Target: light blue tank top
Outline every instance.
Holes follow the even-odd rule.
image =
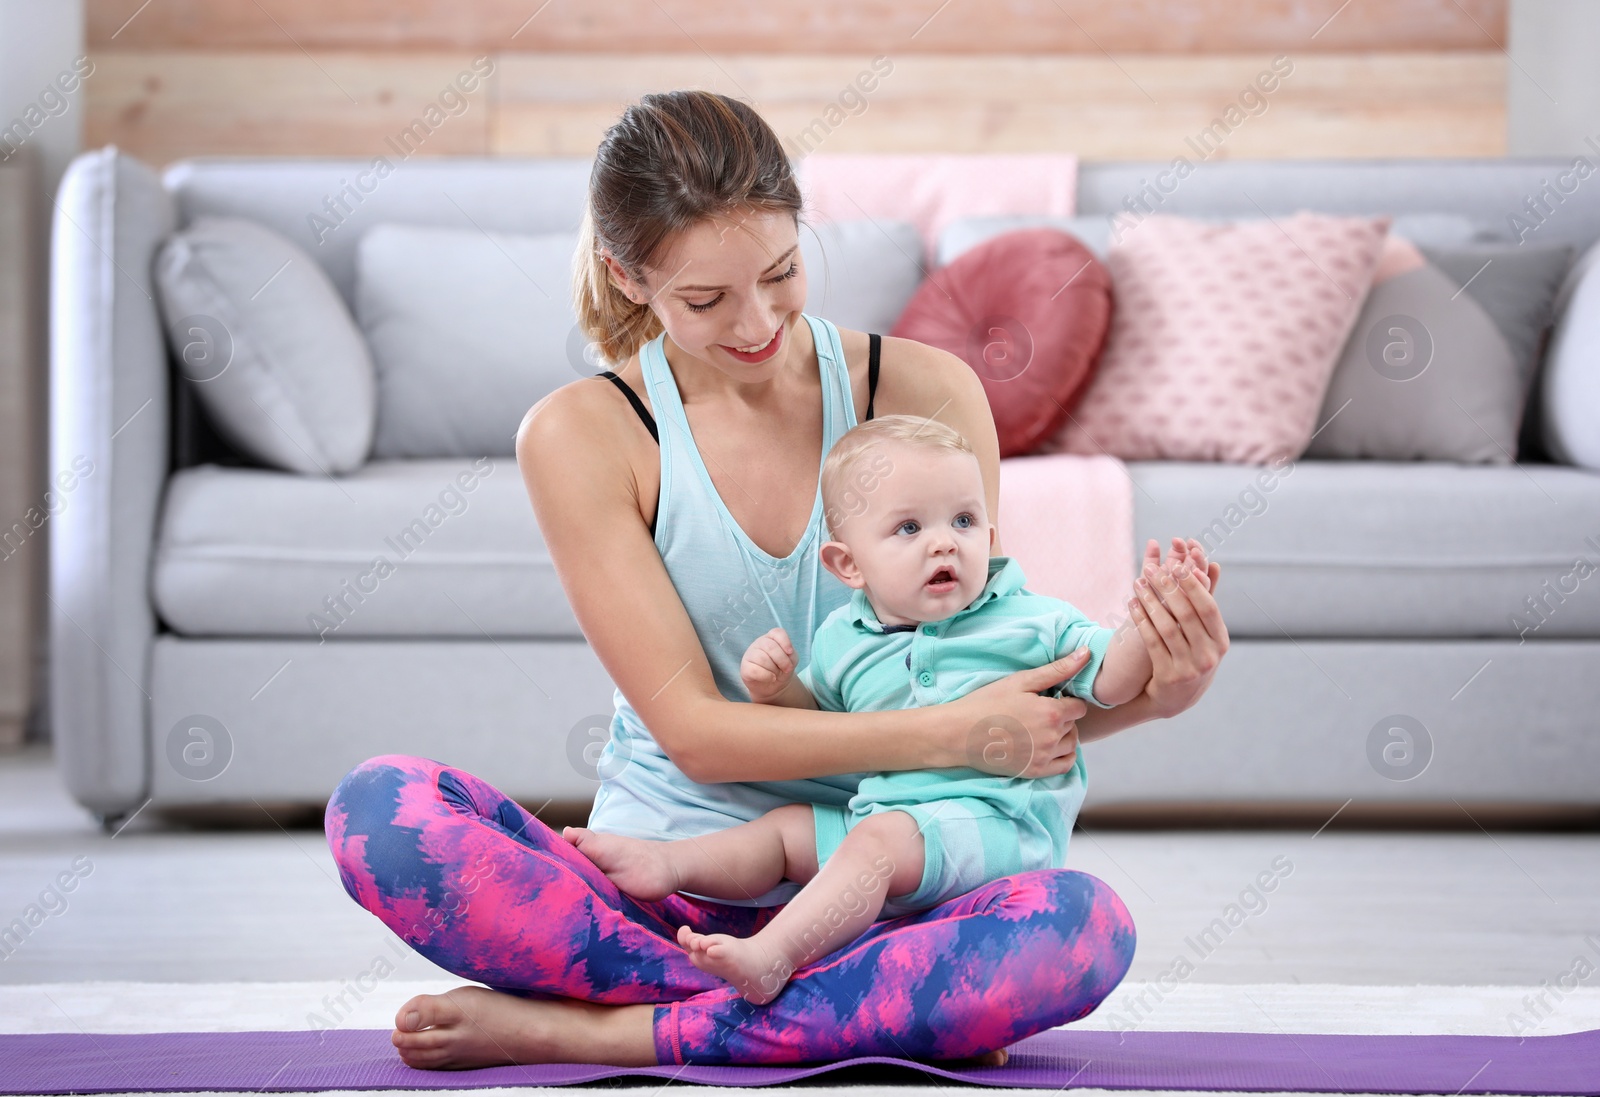
[[[820,565],[818,550],[827,537],[819,486],[805,532],[788,557],[774,558],[749,539],[724,505],[693,439],[676,383],[662,349],[664,333],[641,348],[642,376],[659,429],[660,487],[654,538],[664,564],[693,623],[720,693],[731,701],[750,702],[738,671],[742,656],[754,639],[779,625],[791,636],[800,668],[809,664],[812,635],[833,609],[848,602],[853,591]],[[698,836],[749,821],[782,804],[797,801],[846,805],[865,773],[776,782],[703,784],[688,779],[660,748],[620,689],[615,690],[610,736],[597,765],[602,778],[588,825],[597,831],[654,839]],[[803,314],[812,334],[823,393],[823,457],[856,420],[849,376],[836,326],[826,320]],[[786,881],[764,895],[721,902],[760,907],[788,901],[800,886]],[[736,470],[749,490],[760,490],[742,470]]]

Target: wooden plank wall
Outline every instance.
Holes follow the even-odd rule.
[[[112,142],[157,165],[196,154],[375,156],[417,119],[428,121],[418,155],[588,155],[625,105],[647,91],[694,86],[718,90],[753,102],[798,156],[811,151],[1072,151],[1086,159],[1169,159],[1232,105],[1236,121],[1216,157],[1496,156],[1505,154],[1506,0],[796,0],[733,3],[702,0],[87,0],[88,40],[95,71],[86,82],[86,146]],[[1276,58],[1290,73],[1260,100],[1245,90]],[[863,95],[857,77],[875,59],[882,77]],[[476,62],[486,80],[459,80]]]

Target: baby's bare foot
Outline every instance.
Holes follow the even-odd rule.
[[[685,925],[678,930],[678,942],[687,950],[692,964],[698,968],[725,980],[735,987],[747,1001],[758,1005],[767,1003],[776,997],[795,969],[784,957],[772,954],[752,939],[743,939],[724,934],[700,934]]]
[[[563,837],[572,843],[600,869],[624,894],[643,900],[658,900],[673,894],[680,888],[677,873],[661,843],[612,834],[594,832],[585,827],[568,827],[563,828]]]

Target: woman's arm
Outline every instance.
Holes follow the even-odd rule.
[[[1080,743],[1086,743],[1105,738],[1121,730],[1152,720],[1161,718],[1162,714],[1157,711],[1148,693],[1142,693],[1133,699],[1112,709],[1091,709],[1076,721]]]
[[[548,552],[580,626],[600,661],[669,757],[692,779],[701,782],[786,780],[855,772],[958,765],[960,734],[948,705],[905,712],[837,713],[730,702],[719,693],[692,623],[663,564],[643,515],[627,452],[633,412],[612,386],[579,381],[559,389],[530,409],[517,434],[517,458]]]

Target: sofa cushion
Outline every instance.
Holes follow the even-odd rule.
[[[994,236],[1024,228],[1049,227],[1075,235],[1099,257],[1104,258],[1114,239],[1112,214],[1092,214],[1064,217],[1039,214],[1011,214],[961,218],[951,223],[939,237],[936,259],[939,266],[947,265],[960,255]],[[1457,214],[1441,213],[1413,213],[1393,216],[1389,232],[1426,247],[1457,247],[1477,243],[1493,242],[1504,238],[1494,227]],[[1235,218],[1194,216],[1199,221],[1227,221]],[[1123,231],[1124,240],[1131,233]]]
[[[914,224],[924,244],[920,259],[933,260],[938,240],[948,225],[965,216],[1018,214],[1069,215],[1074,211],[1079,158],[1069,153],[823,153],[805,156],[795,167],[807,211],[818,221],[848,221],[860,218],[906,220]]]
[[[1268,466],[1166,462],[1132,462],[1135,550],[1151,537],[1196,536],[1225,568],[1218,595],[1232,636],[1269,638],[1368,637],[1600,637],[1600,474],[1560,466],[1470,467],[1442,463],[1284,461]],[[183,635],[318,638],[330,642],[354,636],[583,638],[548,557],[513,459],[371,461],[355,474],[334,480],[256,469],[197,466],[174,474],[161,518],[153,580],[155,607],[168,626]]]
[[[316,475],[351,471],[366,460],[372,441],[375,411],[373,364],[365,341],[328,275],[305,250],[270,228],[242,218],[202,217],[167,239],[154,266],[162,309],[179,372],[188,379],[220,433],[254,459],[274,467]]]
[[[1523,637],[1600,637],[1600,474],[1557,465],[1473,466],[1432,462],[1322,461],[1305,459],[1264,466],[1162,462],[1133,462],[1136,549],[1152,537],[1165,544],[1172,535],[1197,537],[1223,568],[1217,597],[1232,636],[1267,638]]]
[[[169,628],[192,636],[274,636],[335,642],[351,636],[581,638],[548,556],[514,458],[458,458],[443,460],[373,461],[352,475],[335,479],[297,476],[269,470],[204,465],[180,470],[172,478],[161,517],[153,579],[154,605]]]
[[[377,417],[374,458],[510,456],[519,424],[530,407],[554,389],[597,370],[585,359],[572,302],[571,272],[576,232],[528,235],[380,223],[363,235],[357,253],[356,315],[370,343],[377,370]]]

